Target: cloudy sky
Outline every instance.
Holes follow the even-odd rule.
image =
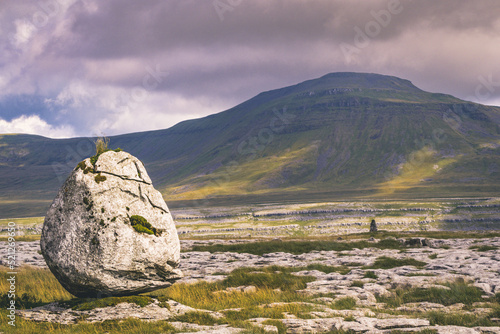
[[[103,134],[107,135],[166,128],[186,119],[195,118],[222,111],[248,99],[263,91],[290,85],[332,72],[349,71],[388,74],[408,79],[423,90],[445,93],[484,104],[500,105],[500,0],[176,0],[1,0],[0,5],[0,133],[32,133],[54,138]]]

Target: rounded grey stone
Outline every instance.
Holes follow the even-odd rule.
[[[180,257],[180,245],[174,222],[168,208],[161,195],[153,186],[142,162],[133,156],[125,152],[108,151],[100,155],[94,166],[89,158],[79,164],[64,183],[48,211],[44,222],[40,244],[43,256],[49,268],[65,289],[74,295],[80,297],[98,297],[130,295],[154,290],[170,286],[175,281],[183,276],[178,268]],[[133,216],[141,216],[150,224],[150,228],[134,227],[131,222]]]

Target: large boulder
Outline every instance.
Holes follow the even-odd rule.
[[[75,169],[64,183],[46,215],[41,238],[41,250],[47,265],[63,287],[75,296],[84,297],[118,296],[136,294],[170,286],[176,280],[183,276],[178,268],[180,257],[180,245],[174,222],[167,206],[159,192],[155,190],[142,162],[126,152],[108,151],[99,155],[82,161]]]

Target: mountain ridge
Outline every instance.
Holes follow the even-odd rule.
[[[333,73],[294,85],[264,92],[225,111],[198,119],[183,121],[168,129],[133,133],[110,137],[112,148],[120,147],[143,160],[156,186],[162,191],[167,203],[200,200],[220,203],[250,200],[263,202],[267,199],[300,200],[347,197],[402,197],[439,195],[448,196],[494,196],[499,183],[500,108],[467,102],[445,94],[425,92],[404,79],[376,74],[342,72]],[[19,211],[42,213],[66,175],[78,162],[91,155],[91,138],[77,138],[57,140],[27,135],[0,136],[0,186],[5,190],[0,207],[10,214]],[[36,209],[26,211],[24,202],[36,203]]]

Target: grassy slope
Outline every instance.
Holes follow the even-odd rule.
[[[143,160],[156,186],[161,190],[168,202],[197,199],[210,197],[221,201],[316,200],[344,197],[374,197],[390,198],[442,196],[496,196],[499,183],[500,110],[496,108],[467,103],[447,95],[427,93],[415,87],[408,81],[392,77],[368,74],[337,73],[289,87],[263,93],[227,111],[196,120],[186,121],[166,130],[130,134],[111,138],[111,148],[120,147]],[[3,216],[36,215],[44,212],[65,177],[78,162],[93,154],[91,140],[82,138],[55,140],[34,136],[18,135],[0,137],[0,206]],[[288,117],[285,125],[276,119],[276,109],[281,115],[285,107]]]

